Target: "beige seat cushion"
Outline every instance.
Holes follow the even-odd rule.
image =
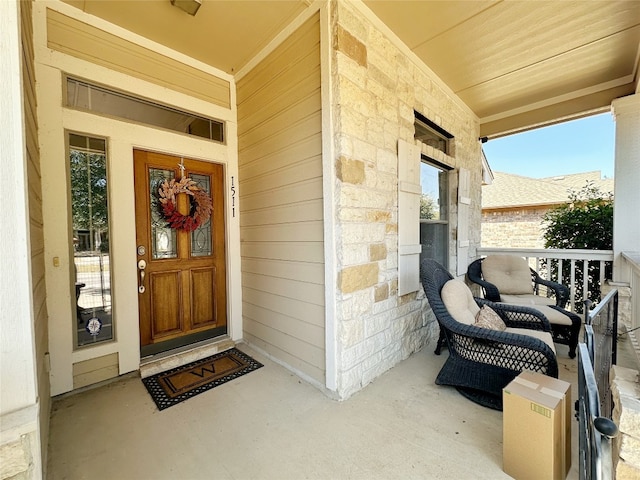
[[[482,275],[485,280],[495,285],[498,289],[501,296],[504,294],[510,295],[533,294],[533,289],[530,270],[526,261],[521,257],[506,255],[489,255],[482,262]]]
[[[502,294],[501,292],[500,298],[503,303],[507,303],[521,305],[529,305],[533,306],[538,305],[556,305],[555,299],[533,294],[514,295]]]
[[[476,316],[480,309],[474,299],[471,290],[463,281],[453,279],[446,282],[441,291],[441,298],[450,315],[457,321],[469,325],[474,324]]]
[[[514,305],[524,306],[535,309],[541,312],[548,319],[551,324],[562,325],[571,325],[572,323],[571,318],[567,315],[561,312],[546,305],[517,304]]]
[[[543,341],[550,347],[554,354],[556,354],[555,345],[554,347],[553,339],[550,333],[538,330],[534,330],[518,328],[512,328],[508,327],[505,331],[509,333],[521,334],[530,336],[539,339]]]

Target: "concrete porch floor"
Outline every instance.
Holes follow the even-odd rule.
[[[119,479],[374,479],[492,479],[511,478],[502,471],[502,413],[479,406],[461,396],[454,388],[437,386],[434,380],[447,354],[446,349],[440,357],[433,354],[433,346],[429,345],[383,375],[347,401],[337,402],[247,346],[241,344],[237,347],[262,363],[264,367],[161,412],[157,409],[138,376],[129,376],[103,386],[54,399],[51,419],[47,470],[49,479]],[[577,395],[577,360],[568,359],[566,346],[557,345],[561,378],[572,383],[572,401]],[[572,433],[573,459],[569,479],[578,479],[578,432],[575,420]]]

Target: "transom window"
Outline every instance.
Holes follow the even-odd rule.
[[[200,116],[119,92],[108,88],[72,78],[67,78],[66,87],[66,107],[89,111],[122,119],[162,128],[219,142],[224,143],[224,122]]]
[[[452,135],[434,123],[429,120],[418,112],[415,112],[415,119],[414,123],[415,131],[414,138],[448,155],[451,153],[451,140],[453,139],[453,135]]]

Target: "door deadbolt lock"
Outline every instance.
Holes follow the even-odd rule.
[[[138,261],[138,267],[140,279],[140,282],[138,288],[138,292],[141,294],[145,293],[146,289],[144,285],[146,262],[146,261],[142,259]],[[143,248],[145,247],[139,247],[138,250],[139,252],[141,248],[145,249]]]

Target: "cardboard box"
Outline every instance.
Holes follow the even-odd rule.
[[[503,471],[518,480],[536,480],[543,479],[564,480],[571,467],[571,430],[572,412],[570,383],[534,372],[524,371],[503,389]]]

